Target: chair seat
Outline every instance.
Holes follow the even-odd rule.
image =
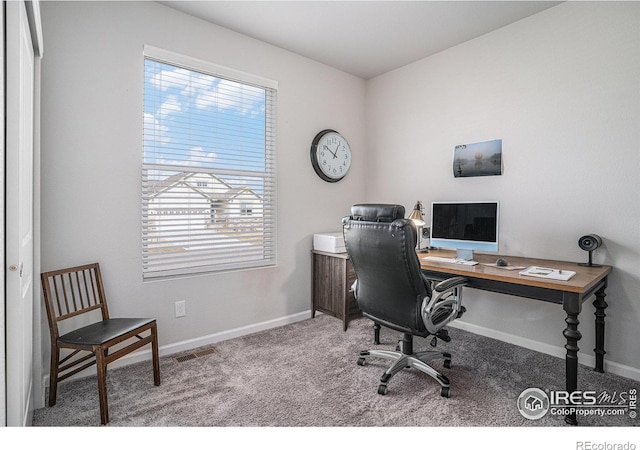
[[[102,345],[122,335],[154,322],[156,319],[142,318],[114,318],[95,323],[75,330],[59,337],[57,342],[78,345]]]

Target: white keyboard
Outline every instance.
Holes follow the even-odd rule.
[[[429,261],[441,262],[455,264],[465,265],[469,265],[473,266],[478,264],[478,262],[474,261],[465,260],[456,258],[450,258],[430,256],[427,256],[422,259]]]

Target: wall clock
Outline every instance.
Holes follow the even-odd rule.
[[[346,139],[338,132],[330,129],[326,129],[318,133],[313,140],[310,151],[310,156],[313,168],[318,176],[325,181],[330,182],[336,182],[345,177],[350,168],[352,155],[350,147]]]

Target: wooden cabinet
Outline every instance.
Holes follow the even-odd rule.
[[[357,307],[351,287],[355,279],[355,273],[347,253],[328,253],[313,250],[312,255],[312,318],[316,316],[314,312],[319,311],[343,320],[343,328],[346,332],[349,320],[362,314]]]

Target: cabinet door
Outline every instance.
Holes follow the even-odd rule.
[[[345,288],[345,266],[346,260],[342,258],[327,256],[326,255],[314,254],[314,273],[313,288],[314,308],[320,311],[342,318],[342,314],[346,289]]]

